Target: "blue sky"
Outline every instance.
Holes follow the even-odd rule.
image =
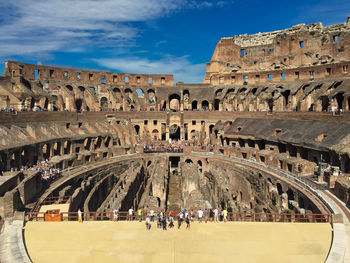
[[[85,0],[0,0],[0,72],[3,72],[5,60],[14,60],[31,63],[131,73],[159,74],[175,74],[175,81],[181,80],[187,83],[202,83],[205,72],[205,63],[210,61],[212,54],[219,39],[239,34],[263,32],[283,29],[297,24],[321,22],[325,25],[345,22],[350,12],[350,0],[333,0],[255,1],[248,0],[244,1],[217,0],[209,1],[183,0],[101,0],[97,1]]]

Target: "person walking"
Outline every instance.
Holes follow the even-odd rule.
[[[217,223],[218,221],[218,216],[219,212],[217,208],[215,208],[213,212],[214,212],[214,222]]]
[[[190,229],[190,218],[187,214],[186,220],[185,218],[186,225],[186,229]]]
[[[209,217],[209,213],[208,209],[205,209],[204,214],[205,223],[207,223]]]
[[[198,213],[198,220],[200,224],[202,222],[203,212],[200,208],[197,213]]]
[[[151,216],[150,221],[153,222],[154,222],[154,211],[152,208],[150,211],[150,218]]]
[[[115,209],[113,211],[113,219],[114,221],[118,221],[118,211],[119,210]]]
[[[140,223],[142,220],[142,211],[139,207],[138,212],[138,219]]]
[[[82,219],[82,213],[80,209],[78,209],[78,222],[82,223],[83,222]]]
[[[133,217],[133,208],[130,208],[128,211],[129,215],[128,213],[129,217],[129,221],[132,221]]]
[[[167,230],[167,219],[165,215],[164,214],[162,223],[163,225],[163,230]]]
[[[146,229],[149,230],[151,229],[150,219],[147,215],[146,220]]]
[[[225,209],[227,208],[225,208],[222,213],[223,213],[223,220],[226,224],[227,221],[227,219],[228,211]]]
[[[178,229],[180,229],[183,219],[183,213],[180,212],[177,218],[178,222]]]

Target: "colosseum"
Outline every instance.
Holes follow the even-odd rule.
[[[174,83],[173,75],[115,73],[36,65],[13,61],[6,61],[4,74],[0,79],[0,204],[1,232],[0,262],[6,262],[171,262],[217,262],[218,254],[223,262],[257,262],[350,262],[350,15],[345,23],[328,26],[319,23],[298,25],[279,31],[220,38],[211,59],[207,64],[203,83],[196,84]],[[161,212],[175,219],[185,209],[192,216],[191,230],[168,229],[167,233],[158,229],[156,223],[151,222],[152,228],[148,233],[144,223],[128,222],[139,217],[144,222],[154,211],[155,217]],[[200,223],[199,211],[203,211],[205,220],[215,221],[215,211],[219,210],[219,223]],[[152,245],[148,244],[150,239],[161,241]]]

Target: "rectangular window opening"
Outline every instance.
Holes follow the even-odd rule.
[[[102,75],[101,78],[101,84],[105,84],[106,82],[105,75]]]
[[[68,79],[68,75],[69,76],[67,71],[64,71],[63,73],[64,79]]]
[[[125,76],[124,81],[126,82],[124,83],[129,83],[129,76]]]
[[[92,80],[93,78],[93,74],[91,73],[89,73],[89,80]]]
[[[35,80],[38,80],[39,78],[39,70],[37,69],[34,70]]]
[[[151,84],[153,83],[152,77],[149,77],[148,79],[148,83]]]
[[[141,83],[141,78],[142,77],[138,76],[136,77],[136,81],[138,84]]]
[[[268,74],[268,80],[271,81],[272,79],[272,74]]]
[[[326,69],[327,75],[331,75],[332,71],[331,73],[331,68],[328,68]]]
[[[196,125],[196,121],[194,120],[192,120],[192,125]]]
[[[285,73],[282,73],[281,76],[282,80],[285,80]]]
[[[76,72],[76,76],[78,80],[79,79],[80,81],[81,77],[81,73],[80,72]]]
[[[240,51],[240,55],[243,56],[245,55],[245,49],[241,49]]]
[[[304,48],[304,41],[301,41],[299,42],[300,48]]]
[[[274,49],[272,47],[269,51],[271,52],[269,53],[273,53],[274,51]]]
[[[53,77],[54,73],[54,70],[50,70],[49,73],[50,77]]]
[[[336,34],[334,37],[333,35],[333,39],[334,43],[338,43],[338,36]]]
[[[161,77],[161,84],[165,84],[165,77]]]
[[[117,82],[118,80],[118,76],[117,75],[113,75],[113,82]]]

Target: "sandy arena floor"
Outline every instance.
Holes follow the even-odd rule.
[[[95,262],[99,263],[116,262],[179,262],[184,263],[191,262],[195,263],[202,262],[280,262],[286,263],[293,262],[321,263],[325,261],[331,244],[331,224],[291,223],[246,223],[242,222],[220,223],[193,223],[190,230],[186,230],[184,224],[180,230],[176,229],[165,231],[157,229],[155,222],[150,231],[145,230],[145,222],[90,222],[82,223],[74,222],[28,222],[24,231],[26,244],[29,255],[34,263],[77,262]]]

